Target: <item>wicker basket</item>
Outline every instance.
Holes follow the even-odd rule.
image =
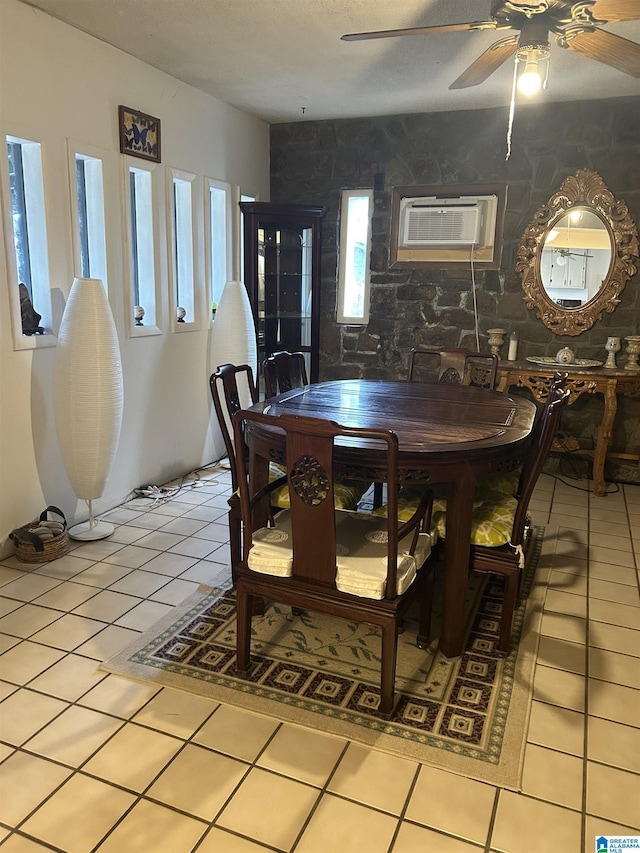
[[[9,538],[14,542],[16,549],[16,557],[21,561],[27,563],[42,563],[54,560],[68,553],[69,549],[69,539],[66,519],[63,512],[55,506],[48,506],[38,517],[28,524],[12,531]],[[51,537],[44,539],[32,531],[45,526],[47,522],[56,522],[62,525],[62,530]],[[51,518],[52,514],[59,518]]]

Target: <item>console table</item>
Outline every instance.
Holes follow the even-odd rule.
[[[552,378],[557,371],[567,373],[569,378],[567,386],[570,390],[569,405],[573,404],[582,394],[601,394],[604,399],[604,411],[602,421],[598,430],[593,463],[594,495],[603,497],[606,493],[606,484],[604,478],[604,467],[609,443],[617,410],[617,395],[634,396],[640,395],[640,372],[600,368],[583,368],[572,365],[546,366],[537,365],[526,361],[500,361],[498,369],[498,390],[505,391],[512,386],[528,388],[537,403],[543,403],[546,398]]]

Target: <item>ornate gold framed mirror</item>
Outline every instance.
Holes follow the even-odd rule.
[[[637,270],[634,260],[639,255],[638,232],[624,201],[616,200],[597,173],[583,168],[564,180],[559,190],[544,204],[540,206],[524,232],[518,248],[516,270],[521,275],[525,304],[536,311],[545,326],[558,334],[577,335],[590,328],[606,312],[614,311],[627,281]]]

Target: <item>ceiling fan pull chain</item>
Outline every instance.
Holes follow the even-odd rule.
[[[514,63],[514,71],[511,96],[507,135],[507,151],[505,160],[509,159],[511,151],[511,140],[513,125],[515,109],[516,90],[517,82],[518,61],[516,56]]]

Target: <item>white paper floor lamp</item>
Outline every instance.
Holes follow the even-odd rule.
[[[54,379],[55,421],[63,462],[75,494],[89,505],[89,520],[71,528],[68,533],[75,539],[101,539],[113,533],[113,525],[94,519],[92,501],[102,496],[116,452],[121,428],[123,405],[123,384],[120,352],[116,328],[102,281],[98,279],[75,278],[62,318],[58,339]]]
[[[250,364],[255,374],[257,357],[255,324],[246,288],[242,282],[236,280],[226,282],[218,306],[212,332],[211,361],[212,372],[225,362],[237,365]],[[239,387],[242,406],[250,405],[248,388]]]

